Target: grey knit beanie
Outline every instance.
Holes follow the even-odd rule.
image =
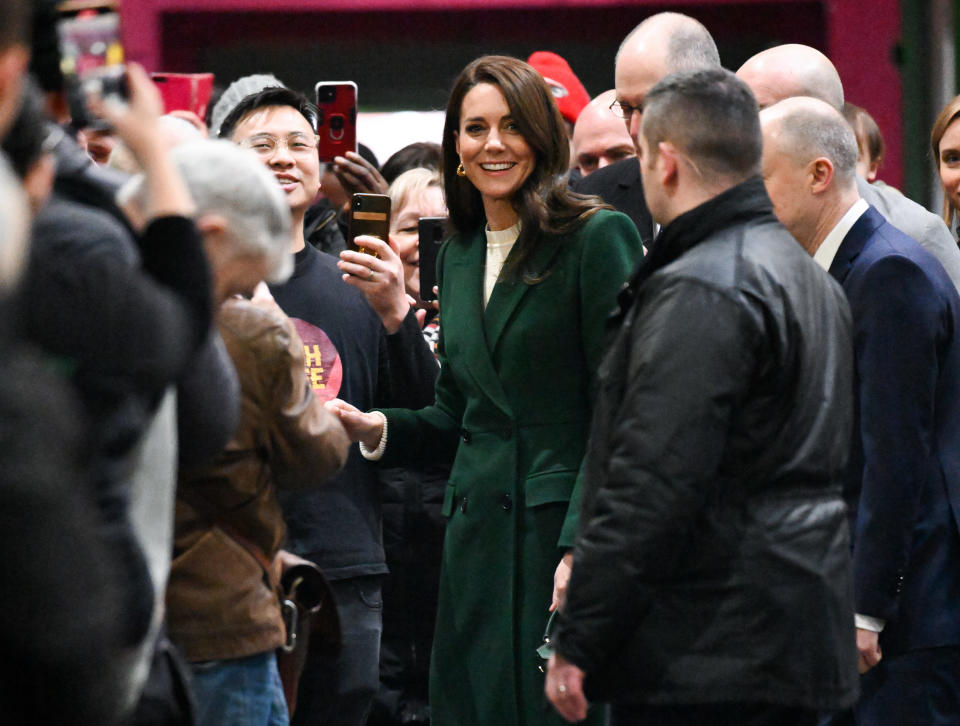
[[[240,78],[232,83],[223,93],[211,112],[210,134],[214,138],[218,137],[223,122],[233,109],[246,97],[259,92],[267,88],[280,87],[287,88],[281,81],[271,74],[255,74]]]

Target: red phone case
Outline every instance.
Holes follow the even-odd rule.
[[[197,115],[201,120],[205,118],[213,87],[214,77],[213,73],[167,73],[157,72],[151,74],[151,78],[157,86],[163,100],[166,113],[176,110],[187,110]]]
[[[315,87],[318,111],[319,159],[329,163],[336,156],[342,156],[348,151],[356,151],[357,85],[350,80],[340,82],[318,82]]]

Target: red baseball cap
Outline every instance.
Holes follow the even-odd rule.
[[[551,90],[562,116],[571,123],[575,123],[581,111],[590,101],[589,95],[580,81],[571,69],[567,61],[558,54],[547,51],[537,51],[530,55],[527,62],[539,72],[544,78]]]

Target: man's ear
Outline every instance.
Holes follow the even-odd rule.
[[[201,233],[204,243],[204,249],[208,260],[212,266],[232,255],[232,250],[227,234],[227,221],[223,216],[215,213],[209,213],[203,215],[196,220],[196,225]]]
[[[829,189],[834,178],[834,168],[832,163],[827,157],[819,157],[809,162],[807,169],[808,172],[807,177],[811,193],[818,194]]]
[[[661,186],[674,186],[677,182],[677,177],[680,158],[676,148],[670,141],[660,141],[657,146],[660,161],[658,173],[660,180]]]
[[[878,172],[880,165],[880,161],[871,160],[868,170],[867,175],[867,181],[872,182],[876,180]]]

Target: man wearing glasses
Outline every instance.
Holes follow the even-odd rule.
[[[218,134],[254,151],[271,171],[285,194],[292,215],[291,250],[294,254],[294,273],[285,284],[270,287],[277,304],[292,320],[303,342],[306,371],[316,396],[324,402],[338,397],[363,410],[378,407],[420,408],[432,402],[437,366],[404,293],[402,264],[386,244],[374,239],[379,256],[363,255],[358,275],[342,274],[335,259],[304,242],[304,217],[320,190],[321,165],[317,154],[316,110],[302,95],[283,87],[271,87],[243,98],[225,117]],[[319,489],[280,493],[288,532],[287,550],[317,563],[329,579],[336,599],[342,634],[342,651],[339,657],[313,651],[308,653],[293,724],[363,725],[379,683],[379,646],[382,627],[380,579],[387,573],[383,549],[377,472],[353,447],[343,470]]]
[[[616,57],[615,74],[616,99],[610,106],[611,112],[623,120],[639,155],[639,133],[644,98],[649,90],[665,76],[678,71],[720,67],[720,59],[714,41],[704,26],[692,18],[682,14],[666,12],[651,16],[638,25],[623,41]],[[654,237],[655,227],[644,200],[638,161],[632,157],[610,165],[571,185],[579,193],[597,195],[613,207],[631,217],[638,229],[645,248],[649,249]]]

